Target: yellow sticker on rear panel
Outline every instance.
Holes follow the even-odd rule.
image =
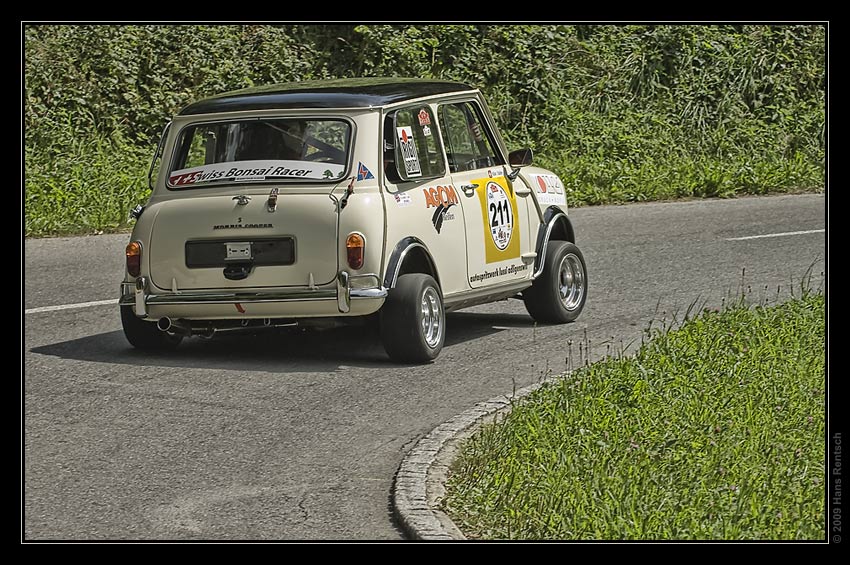
[[[481,204],[484,226],[484,236],[485,258],[487,264],[520,257],[520,234],[516,200],[513,191],[509,188],[507,179],[503,176],[472,180],[484,189],[478,189],[478,194]]]

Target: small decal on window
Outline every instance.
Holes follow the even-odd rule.
[[[422,131],[423,131],[423,135],[428,136],[429,136],[431,135],[431,131],[429,127],[429,126],[425,125],[427,126],[423,126]]]
[[[397,127],[397,135],[404,162],[405,169],[407,176],[411,178],[418,177],[422,175],[421,169],[412,129],[409,125],[404,127]]]
[[[419,125],[422,126],[430,125],[431,121],[430,120],[430,116],[426,109],[422,108],[418,114]]]

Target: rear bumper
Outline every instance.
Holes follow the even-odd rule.
[[[278,288],[256,291],[180,291],[175,293],[159,294],[153,292],[147,277],[140,277],[134,282],[121,282],[120,305],[132,306],[137,316],[157,319],[164,316],[175,318],[200,319],[232,319],[283,317],[320,317],[346,315],[365,315],[378,311],[387,295],[387,289],[380,285],[380,278],[375,275],[352,275],[342,270],[336,278],[334,287],[312,288]]]

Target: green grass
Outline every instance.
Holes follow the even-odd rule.
[[[40,236],[82,234],[129,229],[130,224],[129,211],[137,204],[143,203],[150,194],[147,183],[147,172],[153,150],[147,151],[122,141],[103,136],[75,137],[68,135],[51,147],[43,151],[27,147],[25,151],[25,236]]]
[[[494,539],[824,540],[825,321],[823,293],[805,295],[778,306],[749,308],[739,304],[722,312],[706,311],[674,330],[656,332],[634,357],[607,360],[582,368],[544,387],[518,403],[503,422],[485,425],[464,447],[452,469],[443,506],[468,537]]]

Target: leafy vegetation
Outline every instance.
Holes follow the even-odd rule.
[[[707,311],[672,331],[655,330],[653,340],[645,344],[634,357],[605,360],[576,371],[522,399],[502,422],[485,426],[471,438],[452,467],[444,507],[470,537],[494,539],[667,539],[674,540],[824,539],[825,329],[824,294],[807,294],[779,306],[747,308],[741,303],[723,312]]]
[[[33,25],[24,27],[26,235],[39,235],[124,227],[128,205],[146,198],[146,172],[155,139],[165,120],[190,101],[227,90],[282,81],[359,76],[413,76],[459,80],[483,89],[510,146],[532,146],[538,163],[557,172],[571,190],[570,204],[620,202],[681,197],[725,196],[805,189],[824,189],[825,27],[816,25],[628,26],[370,25],[282,25]]]

